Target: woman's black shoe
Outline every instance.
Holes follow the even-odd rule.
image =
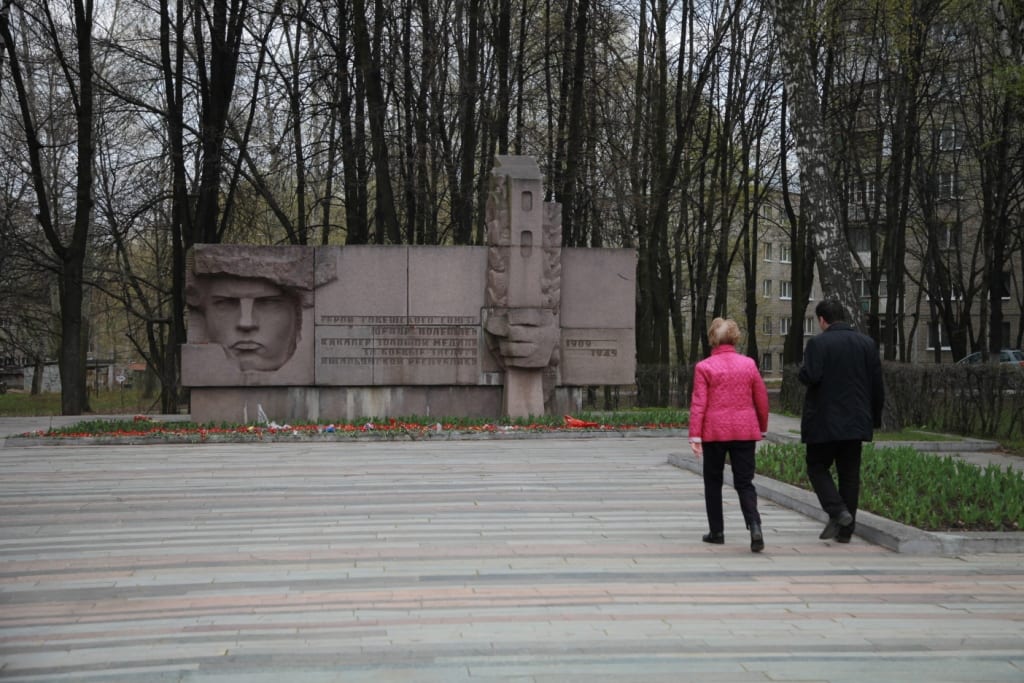
[[[715,533],[713,532],[706,534],[702,537],[702,541],[706,543],[717,544],[724,544],[724,534],[725,533],[721,532]]]
[[[756,523],[752,523],[750,526],[751,544],[751,551],[755,553],[761,552],[764,548],[765,544],[764,545],[763,535],[760,524]]]

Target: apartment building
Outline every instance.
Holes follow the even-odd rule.
[[[820,289],[816,282],[802,316],[794,318],[792,304],[794,294],[791,244],[788,231],[785,227],[785,217],[779,203],[770,200],[763,206],[760,216],[759,256],[757,264],[758,292],[758,317],[756,335],[759,355],[758,363],[766,382],[781,381],[784,362],[784,351],[785,339],[793,325],[801,325],[806,339],[819,332],[814,315],[814,308],[818,300]]]

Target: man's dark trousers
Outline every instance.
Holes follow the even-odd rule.
[[[808,477],[823,509],[834,519],[845,509],[855,516],[858,506],[862,442],[858,440],[806,444],[806,460]],[[839,484],[837,489],[830,470],[834,462]]]

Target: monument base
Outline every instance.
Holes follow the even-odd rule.
[[[258,422],[260,408],[268,419],[279,424],[316,422],[349,421],[367,418],[429,417],[433,418],[460,417],[499,419],[502,415],[503,386],[487,386],[283,387],[212,387],[192,388],[190,412],[193,421],[199,423],[216,423],[249,424]],[[582,387],[557,387],[550,395],[544,411],[548,414],[560,415],[578,412],[582,405]]]

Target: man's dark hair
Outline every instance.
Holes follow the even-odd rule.
[[[815,309],[816,316],[824,318],[825,322],[831,325],[834,322],[846,320],[846,314],[845,310],[838,300],[832,299],[828,299],[818,303]]]

